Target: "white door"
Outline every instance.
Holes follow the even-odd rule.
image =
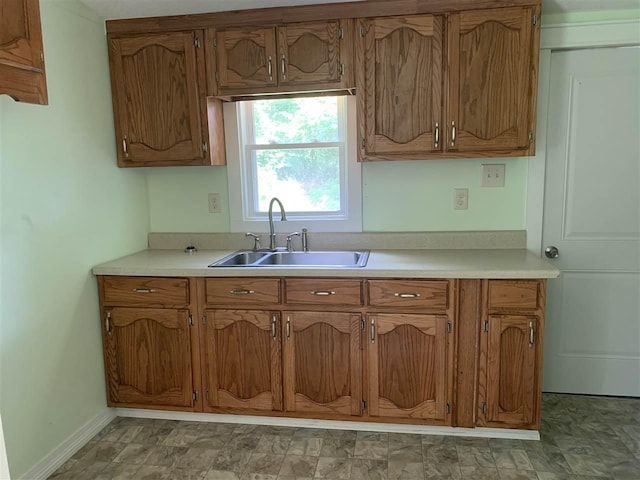
[[[549,281],[546,323],[543,391],[613,395],[640,396],[640,47],[629,47],[557,52],[552,53],[543,234],[543,247],[556,246],[560,255],[553,261],[561,271],[561,277]]]

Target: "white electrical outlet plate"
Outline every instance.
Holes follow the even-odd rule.
[[[481,187],[505,187],[505,164],[482,164],[482,178]]]
[[[462,189],[454,189],[454,210],[468,210],[468,191],[467,187]]]
[[[208,198],[209,212],[212,213],[220,213],[220,194],[218,193],[210,193],[208,194]]]

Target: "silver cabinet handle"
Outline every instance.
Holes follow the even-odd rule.
[[[287,316],[287,319],[285,327],[286,333],[286,337],[287,339],[290,338],[290,316]]]
[[[373,318],[371,321],[370,331],[370,335],[371,343],[374,344],[375,342],[375,337],[376,333],[375,328],[375,321]]]
[[[269,81],[272,81],[273,79],[273,71],[272,58],[270,55],[268,58],[268,66],[267,64],[268,69],[268,73]]]
[[[437,121],[435,124],[435,149],[438,149],[439,147],[439,124]]]
[[[128,158],[129,156],[128,150],[127,139],[126,134],[123,138],[122,142],[123,150],[123,154],[125,158]]]
[[[147,294],[156,293],[156,290],[154,289],[140,289],[136,288],[132,290],[134,291],[132,292],[143,294]]]
[[[534,322],[532,321],[530,321],[529,326],[530,331],[529,342],[529,346],[532,347],[533,347],[535,338],[534,337]]]
[[[271,331],[272,337],[275,341],[277,337],[277,328],[276,330],[277,324],[277,315],[273,314],[275,315],[272,315],[271,326]]]
[[[336,292],[334,291],[311,291],[310,293],[311,295],[320,296],[329,296],[336,295]]]
[[[451,146],[455,146],[456,138],[456,128],[455,121],[452,121],[451,136]]]
[[[248,295],[253,294],[256,292],[252,290],[233,289],[235,290],[230,290],[230,292],[229,293],[233,295]]]
[[[105,318],[105,328],[108,335],[110,335],[112,334],[111,330],[111,326],[110,322],[111,318],[111,313],[112,312],[108,311]]]
[[[286,77],[286,58],[284,54],[283,53],[281,60],[281,70],[283,78]]]
[[[394,296],[397,297],[406,299],[417,298],[421,297],[421,294],[417,293],[394,293]]]

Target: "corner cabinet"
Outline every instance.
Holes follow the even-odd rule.
[[[48,101],[41,25],[39,0],[2,0],[0,7],[0,94],[7,94],[17,101],[46,105]]]
[[[353,88],[352,51],[352,20],[336,20],[327,22],[291,24],[258,28],[209,29],[205,34],[208,54],[208,77],[214,80],[211,88],[221,97],[317,90],[336,90]]]
[[[195,31],[116,38],[109,38],[112,85],[116,131],[116,141],[119,167],[198,165],[215,165],[224,164],[224,139],[221,132],[222,114],[220,101],[207,99],[202,31]]]
[[[359,94],[359,160],[364,161],[384,159],[395,160],[534,155],[539,41],[539,7],[514,7],[465,11],[440,16],[424,15],[407,17],[366,19],[359,22],[360,38],[357,44],[357,90]]]

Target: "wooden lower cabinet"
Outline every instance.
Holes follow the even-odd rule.
[[[189,311],[180,309],[124,308],[115,307],[106,309],[104,344],[105,350],[107,386],[110,406],[126,404],[172,407],[193,407],[193,393],[191,351],[191,328]]]
[[[362,414],[361,333],[361,314],[326,312],[297,312],[283,313],[284,357],[284,389],[285,411],[301,413],[322,413],[332,415],[354,415],[358,416]]]
[[[204,312],[202,334],[204,339],[203,358],[205,394],[204,404],[206,410],[225,408],[270,411],[282,411],[282,389],[281,336],[279,324],[280,313],[260,310],[208,310]]]
[[[373,417],[389,417],[445,421],[447,417],[447,371],[447,317],[436,315],[398,314],[372,314],[367,317],[368,332],[367,341],[367,365],[369,372],[369,384],[368,407],[369,415]]]

